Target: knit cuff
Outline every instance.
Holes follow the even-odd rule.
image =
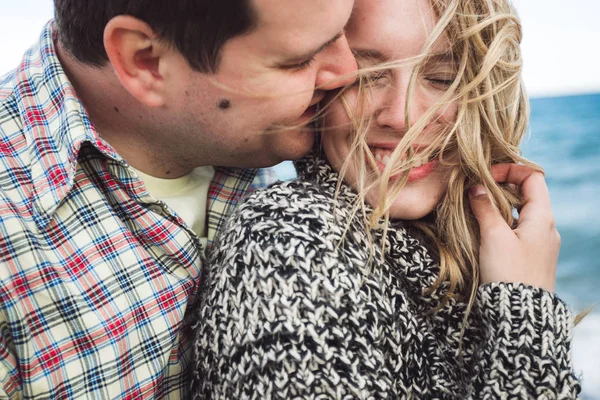
[[[544,360],[551,360],[570,363],[569,353],[571,336],[572,319],[570,311],[564,302],[555,295],[543,289],[516,283],[489,283],[481,286],[478,290],[478,296],[477,300],[489,338],[498,346],[497,350],[503,347],[506,353],[521,359],[521,362],[527,362],[528,356],[539,357]]]

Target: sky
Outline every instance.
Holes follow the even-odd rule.
[[[524,78],[529,94],[534,97],[540,97],[571,94],[600,92],[600,52],[597,47],[600,42],[600,0],[513,0],[522,20],[524,35],[522,46],[524,62]],[[0,75],[16,66],[25,50],[36,41],[44,23],[52,17],[52,0],[0,0]]]

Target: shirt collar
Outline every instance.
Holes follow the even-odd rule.
[[[49,21],[43,30],[38,43],[28,50],[19,66],[14,73],[14,92],[22,122],[22,131],[31,141],[29,147],[29,157],[33,196],[32,201],[34,217],[38,226],[45,227],[61,202],[73,186],[79,151],[84,143],[89,142],[108,157],[124,162],[112,147],[98,135],[66,75],[57,56],[55,44],[56,33],[53,21]]]

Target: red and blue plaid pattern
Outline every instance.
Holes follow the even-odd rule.
[[[49,23],[44,30],[39,43],[27,52],[20,66],[0,80],[0,397],[97,399],[182,398],[187,394],[192,316],[185,311],[198,288],[202,260],[198,238],[166,205],[151,196],[133,170],[95,130],[61,67],[55,52],[53,24]],[[210,240],[241,195],[255,187],[270,183],[272,176],[266,171],[218,168],[210,192],[208,216]]]

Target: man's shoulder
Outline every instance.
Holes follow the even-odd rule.
[[[0,78],[0,203],[5,204],[10,203],[14,204],[24,202],[29,197],[25,188],[32,185],[30,167],[30,148],[32,141],[27,138],[23,126],[23,118],[19,109],[18,98],[14,87],[15,83],[14,73]]]
[[[0,77],[0,154],[5,155],[7,146],[6,140],[7,141],[17,133],[21,133],[23,127],[21,114],[19,110],[18,101],[16,94],[16,84],[15,75],[16,71],[12,71],[5,75]]]
[[[7,72],[3,71],[0,72],[0,104],[4,103],[6,99],[12,97],[14,94],[16,73],[16,69]]]

